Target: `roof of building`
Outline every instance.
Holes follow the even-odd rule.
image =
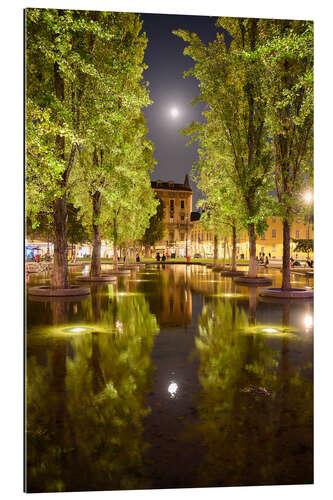
[[[172,181],[169,181],[165,182],[161,180],[153,181],[151,181],[151,187],[154,189],[163,189],[170,190],[187,191],[192,192],[192,188],[190,186],[188,176],[186,173],[184,184],[176,183]]]

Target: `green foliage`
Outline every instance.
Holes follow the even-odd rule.
[[[294,249],[295,252],[299,252],[306,253],[313,252],[314,248],[314,243],[313,239],[292,239],[293,242],[297,244],[296,245]]]
[[[42,332],[40,325],[29,330],[27,368],[27,419],[28,491],[65,491],[91,489],[99,490],[149,488],[151,483],[144,473],[144,453],[147,448],[143,432],[143,420],[150,410],[146,403],[145,395],[151,389],[153,370],[151,355],[155,335],[158,331],[156,319],[150,312],[148,303],[142,295],[118,298],[105,292],[105,286],[92,289],[91,299],[83,307],[87,324],[92,326],[93,332],[83,335],[72,335],[66,338],[61,337],[62,328],[68,323],[68,313],[62,311],[60,316],[55,303],[51,304],[52,322],[56,324],[57,333],[52,337],[52,325],[47,325]],[[38,362],[39,342],[42,337],[47,354],[44,363]],[[76,474],[78,462],[86,474]]]
[[[68,209],[67,234],[67,238],[70,243],[74,244],[87,242],[89,239],[89,235],[83,223],[83,217],[79,209],[72,204],[70,202],[67,207]],[[26,223],[26,232],[27,236],[33,239],[41,239],[52,240],[54,233],[53,220],[47,212],[38,212],[35,217],[38,222],[37,224],[32,221],[35,220],[27,216]]]
[[[209,204],[221,212],[221,218],[230,217],[246,228],[249,223],[255,223],[258,228],[267,215],[271,199],[268,191],[272,189],[271,152],[266,138],[267,130],[265,122],[266,103],[262,95],[262,83],[263,73],[261,65],[255,60],[249,63],[248,54],[253,52],[258,44],[258,19],[242,19],[220,18],[217,22],[217,26],[227,29],[234,39],[227,50],[224,34],[217,32],[215,40],[207,46],[201,42],[197,35],[180,30],[173,32],[189,43],[183,53],[192,57],[196,64],[183,76],[194,76],[199,82],[200,95],[197,100],[207,103],[206,110],[203,114],[205,123],[192,123],[183,133],[191,137],[190,143],[198,141],[199,162],[194,166]]]
[[[196,486],[223,486],[271,484],[272,476],[277,483],[295,481],[295,477],[301,477],[304,472],[299,470],[299,465],[290,461],[290,447],[299,445],[308,448],[308,460],[303,461],[311,471],[312,464],[311,456],[312,442],[312,400],[313,396],[312,381],[304,373],[300,366],[290,363],[291,340],[285,337],[280,344],[271,342],[262,335],[244,334],[249,325],[245,312],[234,303],[219,301],[206,303],[199,319],[199,333],[195,340],[196,348],[200,361],[199,378],[202,389],[197,402],[198,419],[196,423],[188,425],[187,440],[203,440],[206,447],[201,460]],[[270,395],[252,393],[248,388],[266,388]]]
[[[148,173],[154,166],[152,143],[146,138],[147,131],[142,109],[150,103],[147,85],[143,80],[143,72],[146,67],[143,61],[147,40],[146,35],[141,32],[142,22],[137,14],[129,13],[42,9],[26,9],[27,48],[26,55],[27,79],[26,140],[27,167],[26,176],[27,212],[32,219],[42,210],[52,213],[54,200],[65,195],[80,209],[86,226],[91,226],[92,216],[91,199],[97,191],[102,193],[101,213],[93,224],[102,224],[102,233],[110,237],[109,222],[113,220],[113,213],[118,212],[120,241],[141,237],[155,209],[156,205]],[[63,98],[59,98],[54,87],[56,68],[63,82]],[[59,141],[64,140],[64,151],[59,150]],[[140,207],[140,211],[133,208]]]
[[[313,167],[313,23],[309,21],[271,20],[263,20],[259,22],[260,45],[254,55],[257,61],[261,63],[264,73],[262,91],[266,104],[266,121],[272,140],[272,151],[274,160],[275,186],[277,196],[279,203],[279,214],[290,222],[294,219],[300,209],[300,196],[305,187],[312,183]]]
[[[163,222],[164,210],[165,208],[162,200],[159,200],[156,210],[156,214],[151,217],[149,221],[149,225],[146,229],[144,234],[141,239],[142,244],[145,246],[153,246],[158,241],[162,240],[165,231],[165,227]]]

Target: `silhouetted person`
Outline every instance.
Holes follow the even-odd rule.
[[[160,259],[160,254],[158,251],[156,255],[156,259],[159,263]]]

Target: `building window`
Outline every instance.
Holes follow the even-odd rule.
[[[173,212],[174,210],[174,199],[170,199],[170,211]]]
[[[275,252],[276,250],[276,246],[274,243],[272,246],[272,251]]]
[[[170,223],[174,223],[174,219],[173,214],[170,214]]]
[[[276,229],[272,229],[272,238],[276,238]]]
[[[182,232],[180,234],[180,240],[183,241],[185,240],[185,234],[186,233]]]
[[[265,233],[263,233],[262,237],[261,235],[261,240],[265,240]]]
[[[181,215],[181,221],[184,221],[185,220],[185,216],[183,215]]]
[[[277,222],[276,221],[276,217],[271,217],[272,224],[273,223]]]
[[[300,237],[300,231],[298,230],[296,230],[296,236],[295,236],[298,240]]]
[[[181,200],[181,209],[184,209],[185,207],[185,205],[184,200]]]
[[[306,239],[310,239],[310,232],[308,228],[306,231]]]
[[[174,231],[170,231],[169,234],[169,240],[173,242],[174,240]]]

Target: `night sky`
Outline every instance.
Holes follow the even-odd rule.
[[[152,180],[162,179],[164,181],[172,180],[183,184],[186,173],[190,174],[193,163],[197,160],[196,145],[186,146],[187,139],[179,133],[180,129],[187,126],[193,121],[202,120],[201,113],[205,107],[204,103],[197,103],[194,107],[190,104],[199,93],[197,82],[194,78],[182,78],[183,72],[193,65],[193,59],[182,54],[186,43],[181,39],[172,34],[172,30],[180,28],[197,33],[201,40],[206,43],[214,40],[216,35],[215,23],[217,18],[206,16],[190,16],[155,14],[140,14],[143,21],[143,31],[147,33],[148,43],[145,55],[145,62],[149,67],[144,73],[144,78],[150,83],[150,98],[155,102],[144,111],[149,131],[148,137],[154,142],[155,148],[154,158],[158,162],[151,176]],[[200,196],[194,184],[190,179],[193,190],[193,211]],[[171,117],[171,108],[176,108],[179,112],[178,117]]]

